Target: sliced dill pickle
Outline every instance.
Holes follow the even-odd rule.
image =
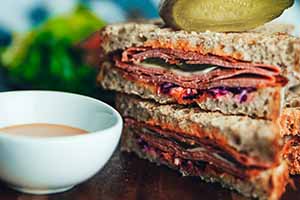
[[[209,31],[224,32],[237,32],[246,31],[255,28],[280,16],[284,10],[292,6],[295,0],[162,0],[160,6],[160,14],[166,24],[174,28],[184,30],[201,32],[209,30]]]

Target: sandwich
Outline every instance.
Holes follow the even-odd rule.
[[[289,180],[288,162],[282,159],[284,144],[281,129],[280,118],[284,108],[285,95],[288,88],[292,88],[299,82],[300,58],[300,39],[283,32],[267,31],[273,29],[264,27],[241,33],[194,32],[178,31],[166,27],[163,23],[155,21],[109,25],[96,33],[82,43],[82,47],[91,53],[91,60],[100,66],[97,82],[105,89],[117,92],[116,106],[125,120],[121,146],[123,151],[132,152],[143,158],[160,165],[165,165],[180,172],[186,176],[197,176],[208,182],[217,182],[246,196],[269,200],[277,200],[282,195]]]
[[[208,182],[216,182],[227,188],[235,190],[248,197],[252,197],[260,199],[279,199],[285,190],[285,186],[288,182],[288,168],[286,162],[282,161],[280,157],[280,153],[282,146],[278,127],[270,121],[259,119],[252,119],[247,116],[225,116],[219,113],[213,112],[206,112],[197,107],[187,107],[176,104],[163,105],[147,100],[143,100],[136,97],[122,94],[118,94],[116,100],[116,106],[118,110],[124,118],[125,122],[121,146],[123,151],[129,152],[133,152],[142,158],[146,159],[159,165],[165,165],[173,169],[180,171],[184,176],[194,176],[199,177]]]
[[[285,33],[268,33],[258,30],[240,33],[224,33],[206,32],[202,33],[177,31],[167,28],[160,22],[146,22],[142,23],[130,23],[109,25],[89,38],[84,44],[85,48],[98,47],[102,65],[98,78],[100,85],[105,89],[136,95],[144,99],[151,99],[161,104],[177,103],[183,105],[197,104],[202,110],[214,112],[218,111],[226,115],[245,115],[255,118],[260,118],[269,120],[278,119],[282,108],[285,88],[295,85],[299,79],[299,64],[300,40]]]

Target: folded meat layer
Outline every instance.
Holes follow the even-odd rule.
[[[280,68],[272,65],[262,64],[258,64],[242,61],[227,57],[224,57],[207,54],[204,55],[196,52],[190,51],[185,51],[177,49],[167,48],[159,48],[139,47],[141,48],[136,47],[132,47],[125,50],[122,55],[122,62],[128,62],[130,61],[134,63],[143,61],[150,58],[161,58],[166,62],[172,64],[179,64],[184,61],[189,64],[209,64],[219,66],[226,68],[241,69],[251,69],[255,71],[265,70],[266,76],[278,75],[281,71]]]
[[[152,64],[146,64],[141,65],[124,63],[120,61],[116,60],[116,66],[122,69],[126,73],[128,73],[130,78],[137,81],[138,80],[145,82],[154,84],[159,85],[166,83],[171,83],[178,86],[201,90],[210,89],[218,87],[243,88],[249,87],[254,88],[258,88],[270,86],[284,86],[288,81],[282,77],[278,75],[271,76],[263,70],[241,69],[240,70],[234,69],[220,69],[216,66],[212,66],[204,67],[201,72],[195,70],[192,75],[191,72],[182,72],[182,70],[175,70],[170,71],[166,69],[155,66]]]
[[[238,61],[231,58],[221,57],[210,55],[203,55],[193,52],[171,49],[156,49],[139,47],[141,48],[130,48],[124,51],[121,60],[116,57],[115,56],[116,66],[128,72],[132,73],[132,75],[159,84],[166,82],[173,83],[183,87],[187,87],[195,89],[208,89],[216,87],[261,87],[279,85],[285,85],[287,81],[282,77],[280,76],[281,70],[280,68],[275,66]]]
[[[222,168],[225,172],[238,177],[241,179],[245,179],[254,175],[260,170],[269,168],[273,166],[266,163],[257,161],[254,159],[236,151],[223,141],[223,143],[217,140],[213,140],[206,138],[201,139],[173,132],[160,129],[160,127],[154,127],[126,117],[125,122],[125,127],[130,127],[135,135],[141,146],[145,149],[152,147],[160,150],[166,152],[166,156],[170,155],[177,156],[176,162],[180,162],[181,159],[196,161],[202,161],[208,163],[216,168]]]
[[[144,158],[156,163],[166,165],[171,168],[179,171],[185,176],[198,176],[209,182],[217,182],[222,184],[222,186],[235,190],[246,196],[253,197],[263,200],[278,200],[285,190],[284,188],[288,181],[288,171],[286,163],[282,162],[279,166],[274,167],[270,169],[260,169],[250,168],[248,169],[238,165],[223,155],[219,155],[220,151],[214,150],[209,146],[205,146],[194,148],[190,148],[190,146],[182,143],[173,138],[167,138],[163,136],[155,131],[140,127],[132,123],[125,123],[122,139],[122,151],[134,152],[142,158]]]

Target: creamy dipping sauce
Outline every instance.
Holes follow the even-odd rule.
[[[34,123],[32,124],[17,125],[1,128],[0,127],[0,132],[12,135],[19,136],[41,137],[54,137],[73,136],[85,134],[89,133],[85,130],[69,126],[63,125],[54,124],[40,123]]]

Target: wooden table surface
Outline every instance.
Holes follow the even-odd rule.
[[[196,178],[186,177],[182,177],[176,172],[162,166],[159,167],[144,160],[140,160],[134,155],[120,152],[118,149],[109,162],[102,171],[90,180],[80,185],[69,191],[64,193],[46,196],[35,196],[22,194],[9,189],[3,184],[0,185],[0,200],[197,200],[244,200],[247,199],[233,192],[223,189],[217,184],[207,184]],[[300,191],[294,191],[289,187],[282,200],[300,200]],[[295,182],[300,182],[300,177],[294,178]],[[300,190],[300,184],[297,184],[297,185]]]

